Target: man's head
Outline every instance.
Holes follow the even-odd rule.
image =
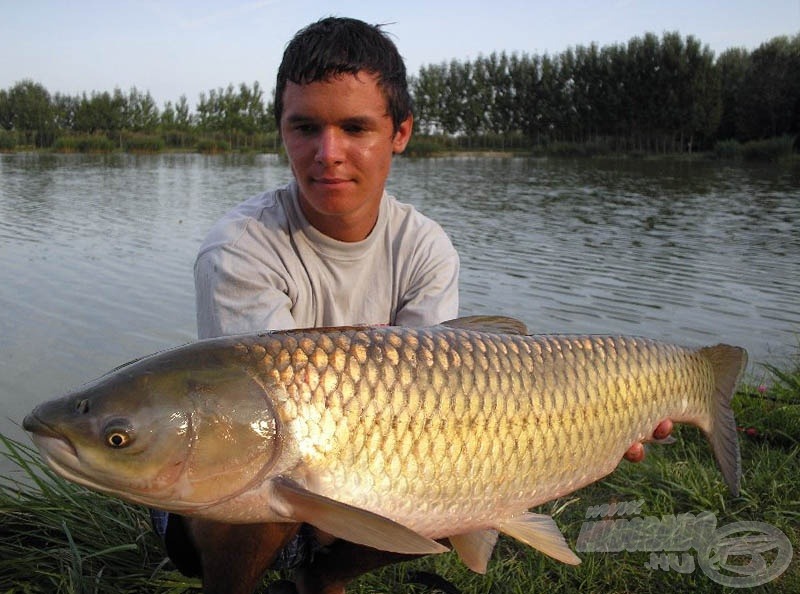
[[[357,19],[329,17],[312,24],[298,32],[286,48],[278,71],[275,98],[275,115],[279,130],[283,111],[284,92],[287,82],[306,84],[327,80],[345,74],[356,75],[362,71],[374,75],[386,99],[387,107],[395,129],[412,114],[412,103],[408,89],[405,65],[395,45],[378,26],[369,25]]]

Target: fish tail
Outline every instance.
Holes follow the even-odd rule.
[[[712,397],[710,428],[707,435],[711,443],[715,458],[727,485],[734,496],[738,496],[741,476],[741,463],[737,430],[731,404],[737,383],[743,372],[747,363],[747,353],[743,348],[721,344],[699,349],[698,353],[711,364],[715,382]]]

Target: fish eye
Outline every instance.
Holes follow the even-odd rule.
[[[130,445],[133,441],[133,432],[131,428],[125,424],[118,421],[109,423],[105,431],[105,443],[110,447],[116,449],[124,448]]]
[[[117,448],[121,448],[126,446],[130,442],[130,438],[126,433],[119,431],[110,433],[106,436],[107,444],[112,447]]]

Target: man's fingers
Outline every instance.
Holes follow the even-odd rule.
[[[632,462],[640,462],[644,459],[645,455],[645,450],[643,444],[637,442],[630,447],[624,456],[625,459]]]
[[[671,433],[673,429],[673,424],[671,420],[666,419],[659,424],[654,431],[653,436],[655,440],[659,440],[668,437]]]

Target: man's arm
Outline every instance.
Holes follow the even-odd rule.
[[[262,330],[274,330],[296,328],[291,312],[292,303],[285,279],[252,256],[234,247],[222,246],[201,253],[196,260],[194,271],[198,338],[206,338]]]
[[[437,226],[438,232],[430,235],[425,242],[419,244],[416,248],[414,271],[411,282],[402,296],[397,308],[394,323],[398,325],[418,327],[437,324],[458,317],[459,303],[459,288],[458,284],[460,263],[458,255],[446,234]]]

